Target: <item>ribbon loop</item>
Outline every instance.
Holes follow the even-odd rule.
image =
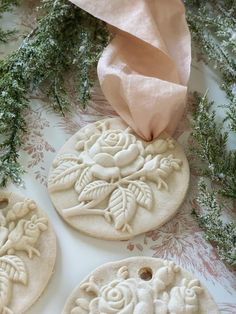
[[[104,51],[98,63],[98,76],[104,95],[117,112],[135,131],[139,135],[147,141],[157,137],[161,132],[166,131],[171,134],[176,128],[184,110],[187,90],[186,86],[189,78],[191,59],[191,40],[185,17],[185,11],[181,0],[98,0],[72,0],[72,2],[87,12],[115,27],[115,37]]]

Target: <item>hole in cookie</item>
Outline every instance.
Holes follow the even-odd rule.
[[[151,268],[145,267],[146,268],[141,268],[139,271],[139,276],[142,280],[147,281],[151,280],[153,275],[152,270]]]
[[[1,198],[0,196],[0,209],[3,209],[7,207],[9,203],[9,200],[6,198]]]

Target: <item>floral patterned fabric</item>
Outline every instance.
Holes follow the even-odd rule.
[[[48,172],[56,153],[69,137],[88,123],[97,121],[107,117],[117,116],[104,98],[99,87],[95,86],[92,100],[87,110],[83,111],[75,100],[72,106],[71,113],[63,117],[53,112],[50,105],[39,90],[31,98],[31,109],[25,114],[28,125],[28,132],[24,137],[24,144],[21,154],[21,160],[27,173],[24,177],[25,185],[19,188],[9,185],[7,189],[11,191],[18,191],[33,199],[47,212],[51,219],[58,237],[58,260],[54,276],[44,294],[33,308],[27,314],[52,313],[60,313],[67,297],[73,288],[92,270],[103,263],[133,256],[140,255],[157,257],[172,260],[195,275],[207,287],[214,298],[223,314],[236,314],[236,274],[220,260],[214,247],[204,239],[204,234],[191,214],[192,208],[196,198],[198,175],[193,166],[194,159],[189,152],[191,141],[189,136],[191,131],[190,122],[193,105],[190,91],[187,109],[174,136],[185,148],[191,167],[191,185],[186,200],[175,217],[161,228],[136,237],[130,241],[116,242],[103,241],[87,237],[75,231],[64,223],[56,213],[49,199],[46,186]],[[22,39],[21,35],[28,33],[33,25],[34,3],[29,2],[10,14],[7,14],[1,22],[8,27],[16,27],[20,32],[9,44],[0,46],[0,57],[4,57],[18,46]],[[196,90],[203,92],[208,88],[212,97],[220,104],[224,102],[223,93],[219,90],[216,80],[216,76],[199,58],[196,53],[192,67],[192,74],[190,82],[190,90]],[[72,99],[75,99],[73,82],[68,81],[68,85]],[[110,140],[109,135],[106,139],[101,140],[102,145]],[[230,214],[233,204],[228,204]],[[117,140],[122,142],[122,138]]]

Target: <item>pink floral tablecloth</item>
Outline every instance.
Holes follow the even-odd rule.
[[[92,270],[103,263],[137,255],[159,257],[172,260],[194,274],[209,290],[219,306],[221,313],[226,314],[236,313],[236,276],[234,271],[230,269],[220,260],[214,247],[204,239],[204,234],[191,214],[192,209],[197,195],[197,182],[199,178],[192,165],[190,188],[186,199],[178,213],[171,221],[160,228],[137,237],[129,241],[115,242],[104,241],[88,237],[77,232],[68,226],[56,213],[49,199],[46,186],[48,172],[52,161],[59,149],[69,137],[86,124],[108,117],[116,115],[103,96],[98,84],[95,86],[91,103],[85,111],[81,109],[75,99],[75,89],[72,82],[68,83],[72,99],[71,112],[64,117],[53,112],[47,100],[39,90],[31,97],[31,108],[27,113],[28,132],[24,137],[24,143],[21,153],[21,160],[27,172],[24,177],[25,185],[22,187],[8,186],[8,190],[20,192],[36,200],[39,204],[48,214],[54,226],[58,240],[58,256],[54,275],[43,295],[37,303],[29,310],[27,314],[55,314],[60,313],[67,297],[75,286]],[[191,112],[194,108],[191,91],[196,90],[203,92],[209,87],[209,95],[220,104],[224,102],[224,95],[218,86],[219,82],[218,76],[203,63],[201,55],[194,53],[188,105],[184,116],[174,137],[184,146],[191,165],[193,158],[189,151],[191,144],[190,136],[191,128]],[[4,57],[18,46],[22,39],[22,35],[28,33],[34,24],[33,17],[35,4],[27,2],[10,14],[6,14],[1,22],[10,28],[15,27],[20,31],[9,44],[0,46],[0,57]],[[228,204],[229,212],[233,204]],[[223,113],[219,111],[219,116]]]

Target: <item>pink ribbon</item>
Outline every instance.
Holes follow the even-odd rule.
[[[150,140],[156,137],[163,131],[172,134],[176,128],[184,110],[187,90],[186,86],[189,78],[191,58],[191,40],[185,17],[185,11],[181,0],[72,0],[72,2],[84,10],[114,27],[115,37],[104,51],[98,63],[98,76],[104,95],[120,116],[144,139]]]

